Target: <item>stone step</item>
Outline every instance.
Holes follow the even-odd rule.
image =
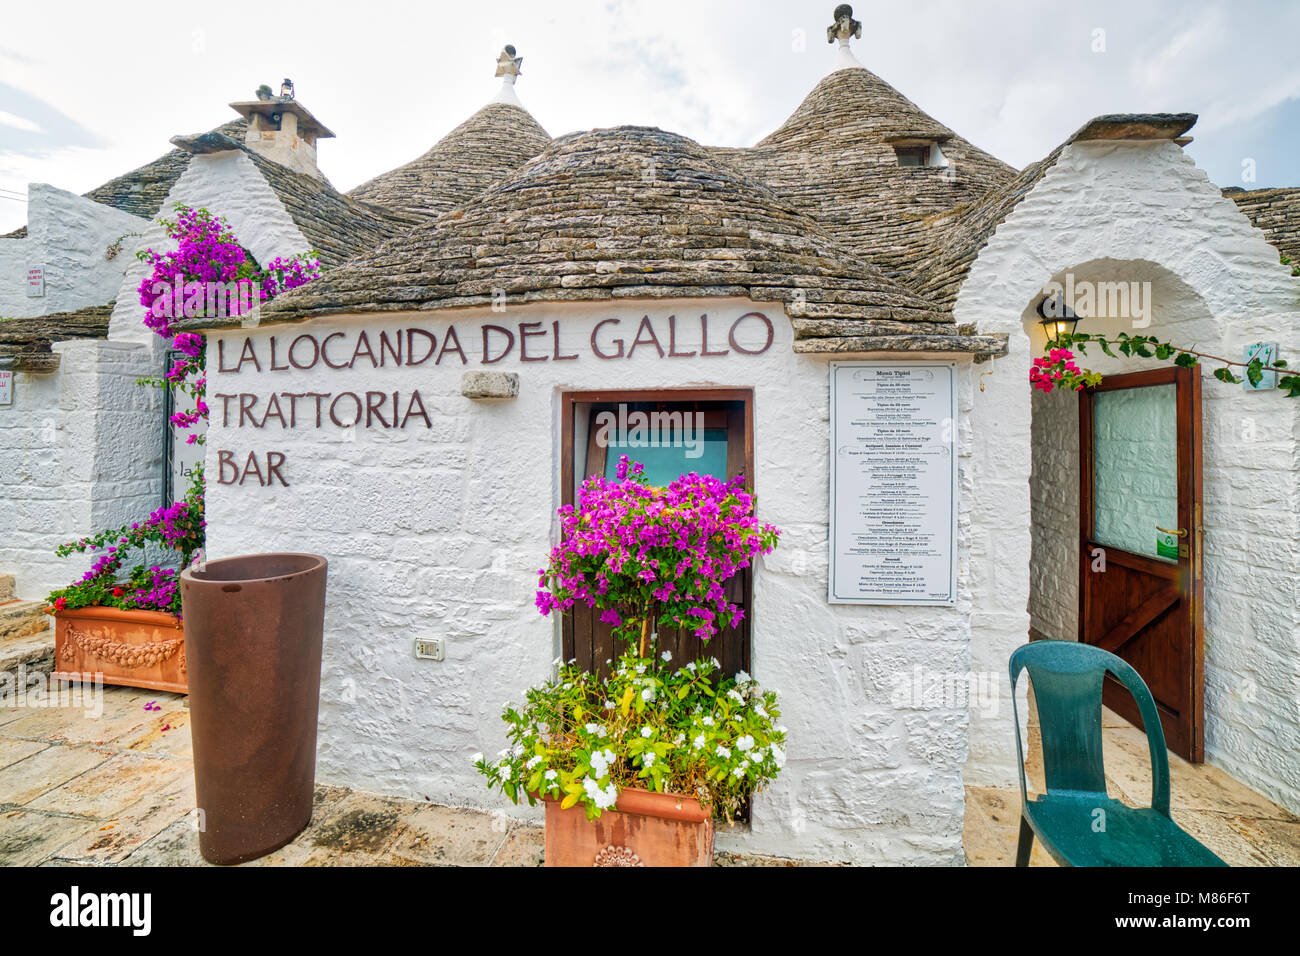
[[[25,674],[42,673],[48,674],[53,670],[55,642],[54,630],[50,628],[33,634],[0,640],[0,673],[10,672],[16,674],[19,667],[23,665]]]
[[[51,627],[51,620],[44,612],[45,602],[39,601],[11,600],[0,602],[0,641],[37,634]]]
[[[7,602],[15,599],[15,580],[13,575],[4,574],[0,576],[0,603]]]

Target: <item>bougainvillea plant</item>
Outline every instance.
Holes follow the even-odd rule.
[[[639,653],[646,657],[652,625],[679,627],[706,641],[725,626],[737,626],[744,611],[726,599],[724,584],[759,555],[773,551],[780,532],[753,517],[753,497],[744,490],[743,475],[725,483],[714,477],[685,473],[666,488],[651,487],[644,478],[643,466],[621,456],[615,481],[596,474],[583,484],[578,505],[559,508],[562,542],[552,550],[548,567],[541,570],[536,604],[541,612],[566,611],[580,602],[599,612],[601,621],[612,625],[616,636],[640,641]]]
[[[193,408],[173,413],[170,424],[188,431],[207,418],[204,336],[174,328],[180,320],[216,315],[243,315],[274,296],[319,277],[322,268],[316,256],[277,257],[262,269],[238,242],[226,221],[205,209],[176,204],[176,218],[158,220],[177,249],[163,253],[147,247],[136,255],[152,268],[138,288],[146,326],[165,339],[180,356],[161,377],[140,379],[139,384],[174,390],[192,397]],[[158,509],[144,521],[59,546],[58,556],[99,551],[95,564],[75,583],[49,594],[50,612],[97,605],[128,609],[160,610],[179,615],[181,610],[176,568],[138,564],[124,571],[128,554],[154,545],[177,555],[179,568],[188,566],[204,546],[204,481],[200,466],[185,497],[170,507]],[[202,444],[203,437],[191,430],[186,443]]]
[[[124,571],[129,556],[135,552],[143,552],[151,545],[179,555],[179,567],[186,567],[203,548],[205,537],[203,478],[200,469],[184,498],[170,507],[157,509],[145,521],[107,531],[59,546],[55,553],[61,557],[76,553],[97,553],[97,559],[75,584],[51,592],[47,600],[51,613],[91,606],[108,606],[125,610],[138,609],[162,611],[180,616],[181,606],[176,569],[139,563]]]
[[[172,414],[170,422],[180,430],[188,430],[207,418],[204,338],[201,334],[174,331],[174,322],[206,316],[237,316],[252,312],[261,303],[320,276],[322,267],[315,255],[276,257],[263,269],[239,243],[226,220],[204,209],[176,204],[176,219],[159,219],[168,236],[177,242],[176,250],[162,253],[147,247],[136,255],[152,269],[139,285],[140,304],[145,307],[144,324],[166,340],[180,356],[161,378],[140,379],[141,383],[174,390],[192,397],[195,407]],[[185,440],[190,444],[204,443],[201,433],[192,430]]]
[[[552,798],[565,808],[581,804],[589,820],[614,807],[620,789],[635,788],[695,796],[717,816],[730,819],[746,800],[777,775],[785,760],[785,736],[774,692],[762,692],[746,673],[719,680],[717,660],[705,658],[676,669],[667,654],[643,659],[629,648],[608,679],[599,679],[575,666],[558,666],[556,678],[528,691],[523,706],[506,705],[503,719],[508,727],[509,745],[492,761],[477,753],[471,758],[475,768],[512,801]]]
[[[473,766],[511,800],[555,799],[565,808],[581,805],[590,819],[615,806],[619,790],[633,787],[693,796],[727,819],[752,795],[775,776],[784,762],[785,728],[780,726],[775,692],[763,692],[745,672],[720,680],[718,660],[710,658],[675,666],[668,651],[658,653],[650,630],[655,624],[686,629],[703,641],[740,622],[743,611],[727,600],[724,587],[731,577],[776,546],[780,531],[754,518],[754,501],[740,477],[727,482],[694,473],[683,475],[665,488],[649,486],[642,466],[621,457],[615,481],[595,475],[584,483],[577,505],[559,509],[562,538],[540,575],[536,604],[543,615],[584,604],[596,611],[629,646],[605,679],[556,660],[557,676],[542,686],[528,690],[523,707],[506,704],[503,715],[510,744],[494,761],[475,754]]]

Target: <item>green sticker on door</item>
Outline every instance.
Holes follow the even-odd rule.
[[[1176,535],[1162,532],[1158,532],[1156,540],[1156,550],[1159,557],[1175,559],[1179,557],[1178,540]]]

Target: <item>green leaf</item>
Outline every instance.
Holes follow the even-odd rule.
[[[1258,387],[1263,378],[1263,369],[1261,360],[1254,357],[1248,365],[1246,371],[1246,377],[1252,387]]]
[[[1228,368],[1224,367],[1215,370],[1213,374],[1216,379],[1231,384],[1237,384],[1241,383],[1242,379],[1233,374]]]
[[[1194,354],[1187,352],[1180,352],[1175,359],[1175,365],[1186,368],[1195,367],[1198,363],[1198,358]]]

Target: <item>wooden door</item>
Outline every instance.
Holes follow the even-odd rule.
[[[1143,678],[1154,696],[1169,749],[1193,762],[1203,761],[1202,492],[1200,369],[1171,368],[1113,376],[1080,394],[1081,496],[1080,640],[1103,648],[1127,660]],[[1108,675],[1103,691],[1104,704],[1139,727],[1142,723],[1131,695]]]
[[[624,453],[638,461],[636,450],[602,445],[592,424],[597,414],[607,411],[617,414],[620,404],[629,411],[699,413],[708,432],[726,435],[725,453],[710,457],[698,467],[686,458],[682,470],[697,470],[727,479],[746,474],[748,490],[752,491],[752,431],[750,395],[746,392],[712,390],[703,393],[668,391],[644,392],[571,393],[565,396],[562,452],[566,458],[562,476],[565,504],[574,504],[576,487],[583,478],[601,473],[611,478],[619,456]],[[679,629],[657,628],[659,649],[672,651],[672,662],[678,666],[705,656],[717,657],[726,675],[750,669],[750,627],[749,612],[752,602],[752,576],[749,568],[735,575],[726,586],[727,598],[746,612],[738,626],[726,628],[707,642]],[[562,651],[565,660],[576,659],[583,668],[602,676],[609,674],[609,663],[626,651],[623,645],[616,646],[610,625],[600,622],[598,613],[580,605],[564,616],[562,626]],[[574,448],[580,444],[586,449],[580,474],[575,481]]]

